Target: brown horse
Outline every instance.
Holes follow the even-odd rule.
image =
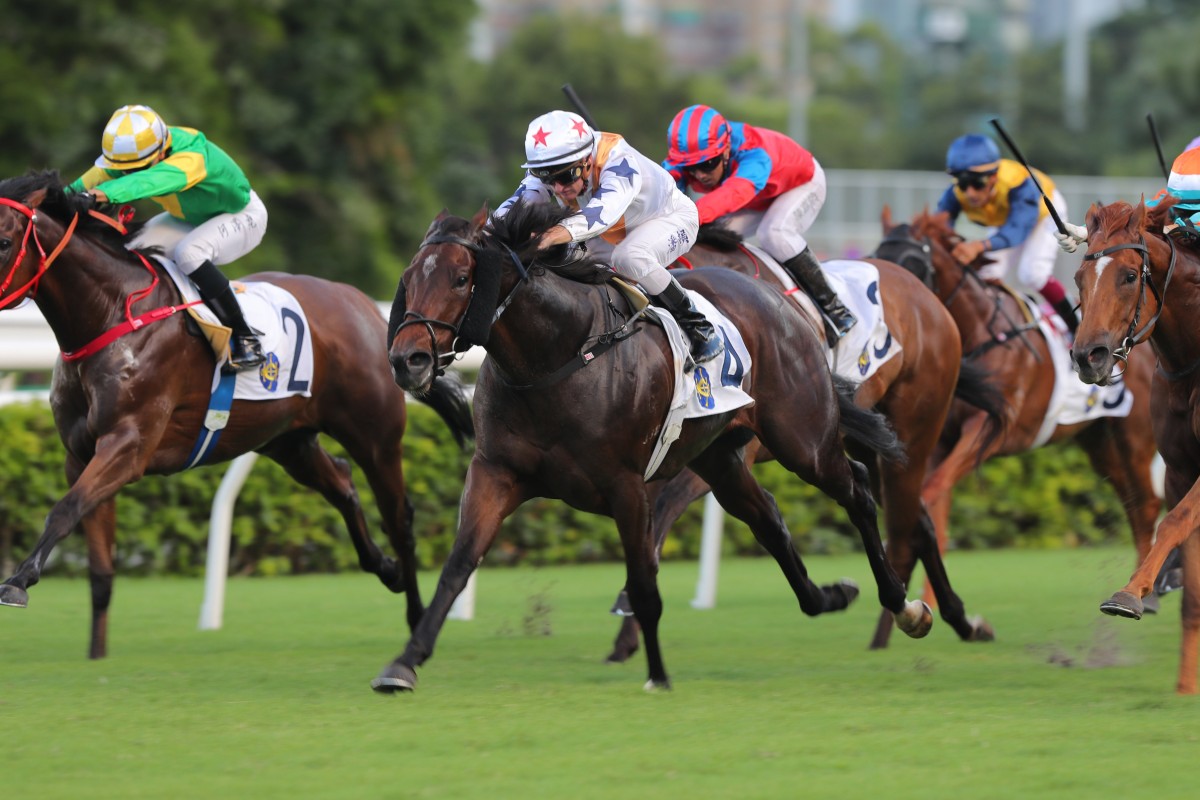
[[[35,549],[0,587],[0,604],[24,608],[53,547],[79,525],[86,536],[92,597],[91,658],[105,657],[108,613],[114,576],[115,496],[120,488],[147,474],[170,474],[184,469],[205,421],[216,362],[209,343],[189,332],[188,315],[170,312],[181,307],[181,296],[158,263],[126,250],[124,236],[85,212],[78,196],[63,192],[56,173],[48,172],[0,181],[0,309],[28,296],[34,299],[64,352],[92,351],[90,344],[129,327],[134,314],[149,321],[79,359],[58,360],[49,401],[67,454],[68,491],[51,509]],[[406,593],[408,626],[413,627],[423,612],[417,581],[411,514],[401,470],[402,438],[406,421],[404,395],[388,377],[385,346],[386,326],[373,300],[352,287],[311,277],[271,272],[249,278],[280,285],[298,299],[308,318],[313,351],[312,395],[262,401],[234,401],[210,462],[226,461],[253,449],[274,459],[299,483],[320,492],[343,515],[363,569],[376,575],[391,591]],[[319,432],[334,437],[367,475],[397,560],[383,554],[372,539],[346,461],[333,458],[318,443]],[[463,387],[439,381],[428,388],[426,398],[460,439],[474,435]]]
[[[427,660],[452,603],[490,546],[502,521],[527,499],[542,496],[562,499],[575,508],[614,517],[624,546],[629,600],[643,628],[650,688],[669,686],[657,634],[662,605],[656,582],[657,563],[646,474],[672,402],[674,358],[664,331],[633,310],[591,263],[581,267],[592,283],[569,279],[549,266],[560,253],[537,254],[536,237],[570,213],[549,204],[517,204],[502,218],[488,221],[485,208],[470,221],[444,214],[435,220],[401,281],[392,315],[390,357],[399,384],[412,392],[425,389],[456,351],[474,342],[488,349],[474,395],[478,445],[468,470],[457,537],[427,611],[401,654],[384,668],[371,686],[382,692],[414,689],[417,667]],[[779,291],[727,269],[709,269],[692,272],[682,280],[721,309],[741,333],[752,365],[746,372],[727,334],[725,360],[694,369],[703,382],[739,386],[756,402],[736,410],[688,419],[650,481],[669,478],[688,465],[706,480],[726,510],[746,522],[783,571],[806,615],[843,610],[858,592],[846,583],[818,587],[810,580],[772,497],[754,480],[741,450],[757,437],[788,470],[821,489],[845,508],[863,540],[883,605],[909,635],[923,636],[933,621],[926,604],[905,599],[904,588],[887,563],[880,540],[866,467],[845,456],[842,433],[894,458],[900,446],[881,415],[854,407],[851,391],[832,380],[815,327]]]
[[[959,480],[990,457],[1028,452],[1035,446],[1054,389],[1055,373],[1046,339],[1035,323],[1028,321],[1020,302],[1012,291],[979,278],[975,267],[961,267],[950,253],[961,237],[952,230],[947,214],[919,213],[910,224],[894,224],[887,209],[883,215],[884,240],[876,252],[916,270],[929,283],[953,315],[961,334],[964,352],[1006,393],[1007,413],[1003,435],[988,443],[978,435],[986,422],[977,411],[959,403],[953,409],[936,457],[937,463],[922,493],[936,520],[940,543],[945,547],[952,490]],[[1133,357],[1123,380],[1135,399],[1127,417],[1103,417],[1087,422],[1056,426],[1047,443],[1073,438],[1085,450],[1095,471],[1112,483],[1125,509],[1132,532],[1139,564],[1148,552],[1161,504],[1153,489],[1150,466],[1156,454],[1151,427],[1150,382],[1153,365],[1149,357]]]
[[[1181,657],[1176,690],[1183,695],[1197,693],[1197,649],[1200,642],[1200,520],[1200,381],[1200,346],[1195,319],[1200,296],[1200,253],[1194,233],[1183,228],[1172,234],[1163,234],[1175,198],[1167,197],[1150,211],[1142,202],[1092,206],[1087,215],[1088,251],[1075,277],[1080,293],[1082,318],[1075,340],[1074,357],[1081,380],[1098,384],[1109,384],[1119,362],[1127,362],[1126,381],[1133,367],[1134,346],[1148,340],[1159,365],[1153,376],[1151,408],[1155,438],[1166,466],[1166,501],[1170,511],[1159,524],[1154,543],[1124,588],[1100,606],[1105,613],[1139,620],[1159,570],[1174,547],[1179,547],[1183,558],[1183,584]]]
[[[890,261],[868,259],[879,271],[878,293],[891,336],[903,346],[899,353],[856,388],[855,403],[861,408],[875,408],[883,413],[904,445],[909,459],[902,463],[889,462],[851,451],[871,468],[884,514],[888,560],[906,586],[918,559],[925,566],[943,619],[965,641],[989,641],[995,637],[988,623],[979,617],[968,617],[962,602],[951,587],[939,553],[934,527],[919,498],[927,466],[955,394],[967,398],[999,422],[1001,399],[976,370],[961,370],[959,332],[947,310],[910,272]],[[721,266],[758,278],[812,308],[805,295],[793,286],[785,286],[776,273],[743,244],[741,235],[716,224],[701,227],[696,243],[680,266]],[[692,470],[685,470],[662,487],[654,509],[654,532],[659,549],[671,525],[689,504],[710,489]],[[607,661],[624,662],[638,647],[637,617],[629,616],[622,596],[616,608],[626,613]],[[747,448],[748,462],[769,460],[771,455],[754,444]],[[887,645],[877,633],[870,644],[873,648]],[[891,614],[883,614],[890,632]]]

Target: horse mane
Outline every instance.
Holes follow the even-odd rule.
[[[712,222],[700,226],[697,234],[696,241],[696,246],[705,246],[720,252],[736,252],[742,247],[744,240],[742,234],[718,222]]]
[[[599,256],[572,257],[570,245],[559,245],[543,251],[537,251],[537,236],[578,212],[552,203],[518,201],[508,208],[503,216],[491,215],[489,225],[489,231],[483,238],[483,246],[493,244],[512,250],[521,261],[534,270],[543,268],[570,280],[591,284],[606,283],[614,274],[612,268]]]
[[[133,258],[124,245],[141,227],[141,223],[129,223],[125,234],[87,213],[88,206],[85,200],[77,193],[65,191],[58,172],[54,170],[31,170],[22,176],[0,180],[0,197],[24,202],[27,197],[38,190],[46,190],[45,198],[37,209],[66,226],[75,215],[80,215],[75,232],[85,234],[114,255],[127,261]]]

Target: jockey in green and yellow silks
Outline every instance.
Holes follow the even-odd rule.
[[[256,367],[264,361],[260,342],[245,320],[227,279],[216,266],[227,264],[248,253],[260,243],[267,227],[267,211],[241,169],[226,152],[193,128],[167,126],[156,112],[144,105],[128,105],[117,110],[103,130],[101,153],[93,166],[66,188],[93,198],[95,202],[120,204],[148,198],[166,210],[147,221],[128,246],[132,249],[158,246],[175,261],[180,270],[189,276],[212,311],[232,330],[230,364],[235,370]]]

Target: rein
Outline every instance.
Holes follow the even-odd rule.
[[[1131,349],[1146,339],[1149,332],[1157,322],[1163,311],[1165,294],[1171,282],[1176,263],[1176,250],[1174,242],[1169,236],[1165,238],[1170,248],[1170,257],[1162,291],[1155,286],[1152,276],[1148,249],[1142,236],[1137,243],[1121,243],[1083,256],[1084,261],[1095,260],[1121,250],[1133,250],[1141,253],[1142,265],[1140,276],[1140,289],[1132,320],[1120,347],[1112,352],[1113,357],[1128,364],[1128,356]],[[1157,311],[1139,330],[1138,327],[1147,293],[1147,286],[1158,303]],[[1158,367],[1168,379],[1181,378],[1195,371],[1200,365],[1200,359],[1178,373],[1171,373]]]

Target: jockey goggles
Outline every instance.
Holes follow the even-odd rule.
[[[725,155],[722,153],[704,161],[694,164],[682,167],[685,172],[700,172],[709,173],[716,169],[721,163]]]
[[[529,170],[531,174],[547,185],[556,185],[569,186],[581,178],[585,172],[585,166],[583,162],[579,162],[562,169],[557,166],[544,168],[533,168]]]
[[[967,170],[951,174],[956,182],[959,189],[964,190],[969,188],[974,189],[980,189],[984,188],[995,171],[981,172]]]

